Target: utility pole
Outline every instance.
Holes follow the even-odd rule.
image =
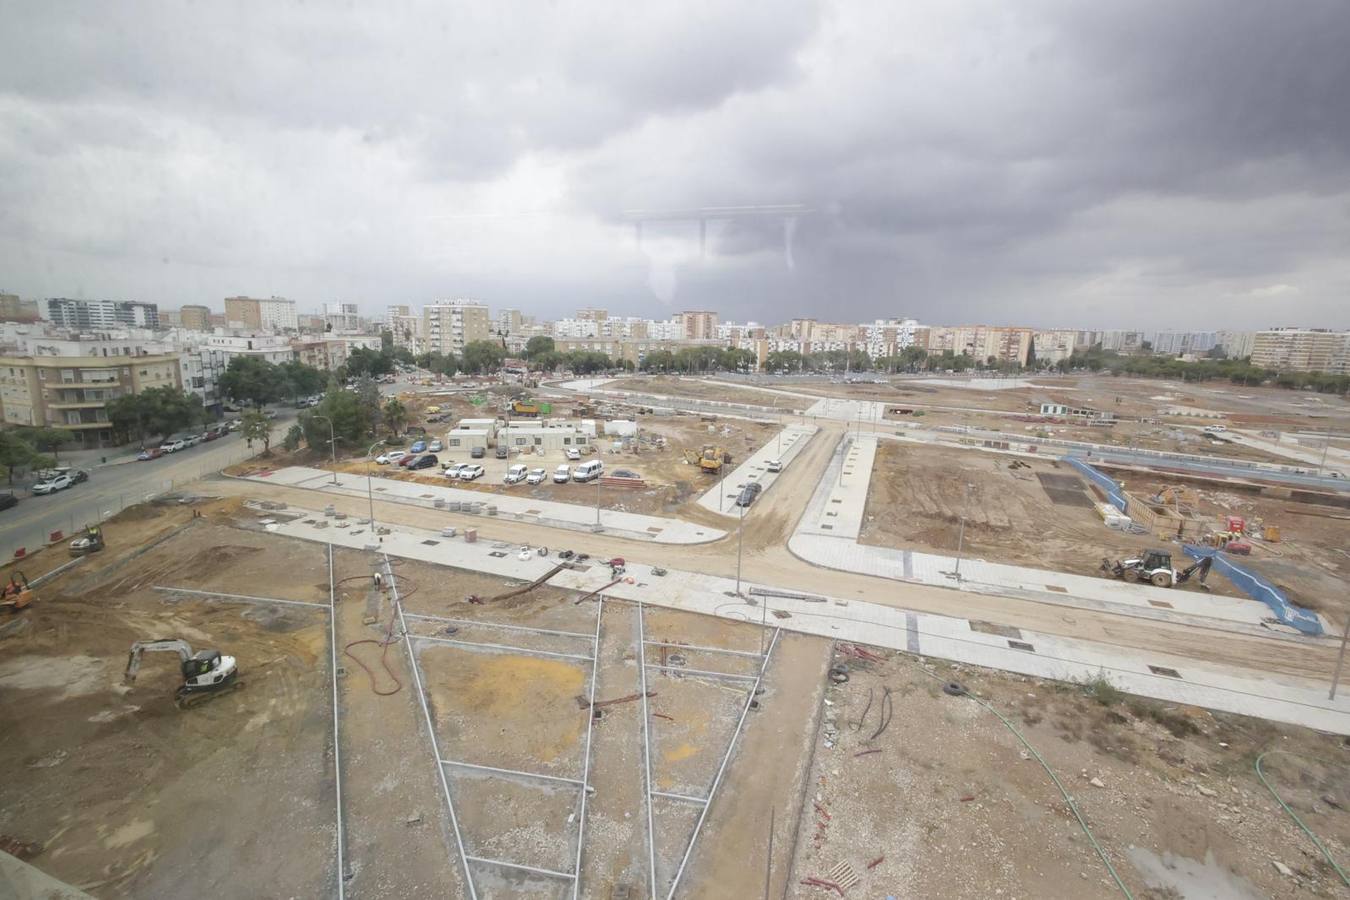
[[[958,553],[955,567],[954,576],[958,584],[961,580],[960,569],[963,553],[964,528],[965,528],[971,491],[974,486],[972,483],[967,483],[965,501],[963,505],[963,510],[960,522],[960,526],[958,542]]]
[[[336,450],[334,426],[331,418],[322,415],[314,414],[313,418],[326,421],[329,426],[330,432],[330,446],[332,453],[333,475],[333,483],[335,486],[339,484],[337,476],[336,463]]]
[[[367,452],[367,470],[368,492],[370,527],[373,534],[380,540],[377,527],[376,527],[373,503],[373,488],[371,470],[371,457],[375,448],[384,444],[385,440],[381,439],[370,446]]]
[[[1350,622],[1343,626],[1343,633],[1337,663],[1333,677],[1329,695],[1329,700],[1334,700],[1342,671],[1347,649],[1347,640],[1350,639]]]
[[[1331,431],[1330,425],[1325,430],[1323,451],[1318,469],[1318,476],[1323,475],[1330,443]]]
[[[745,510],[745,506],[739,506],[740,512],[738,528],[738,547],[737,564],[736,587],[736,595],[740,597],[741,591],[741,580],[743,541],[743,529]]]

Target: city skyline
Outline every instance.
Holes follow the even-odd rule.
[[[7,290],[27,296],[119,297],[177,307],[243,291],[323,302],[355,298],[366,315],[393,303],[428,303],[446,291],[550,315],[592,303],[637,316],[708,306],[740,320],[819,313],[863,320],[899,310],[926,320],[1068,322],[1091,328],[1158,320],[1170,327],[1260,328],[1284,320],[1350,328],[1350,177],[1350,116],[1339,87],[1350,80],[1350,16],[1340,4],[1252,7],[1235,17],[1223,5],[1151,3],[1077,10],[1052,4],[842,4],[805,1],[766,8],[652,6],[620,16],[588,10],[386,11],[298,7],[216,18],[208,9],[163,5],[128,28],[115,6],[74,17],[44,5],[15,8],[1,43],[12,63],[0,80],[0,106],[13,126],[0,148],[6,203],[0,222],[0,270]]]

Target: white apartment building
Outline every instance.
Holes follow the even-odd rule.
[[[357,304],[351,303],[331,302],[324,305],[323,316],[326,330],[338,333],[352,333],[361,331],[361,321]]]
[[[295,353],[288,338],[276,335],[211,335],[206,338],[206,346],[221,353],[226,367],[235,356],[250,356],[260,358],[275,365],[295,359]]]
[[[1284,372],[1324,372],[1340,374],[1350,373],[1350,332],[1318,329],[1278,328],[1255,333],[1251,358],[1253,365]]]
[[[1249,331],[1233,331],[1221,330],[1216,333],[1217,346],[1231,359],[1242,359],[1251,356],[1254,350],[1255,332]]]
[[[57,326],[87,331],[98,331],[129,327],[159,328],[159,315],[157,304],[131,301],[91,300],[80,300],[61,298],[51,298],[41,301],[42,317]]]
[[[875,319],[872,323],[857,326],[862,332],[866,350],[870,358],[875,359],[896,355],[902,350],[914,345],[916,329],[920,327],[917,320],[910,318]]]
[[[1217,346],[1217,333],[1210,332],[1159,331],[1148,333],[1146,337],[1155,353],[1171,355],[1194,354],[1203,354]]]
[[[1079,331],[1066,329],[1054,329],[1052,330],[1038,330],[1033,333],[1033,350],[1036,360],[1041,363],[1054,364],[1068,359],[1079,345]]]

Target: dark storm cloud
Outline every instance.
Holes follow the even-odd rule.
[[[989,319],[1040,324],[1214,326],[1217,313],[1237,309],[1244,327],[1270,324],[1272,312],[1233,300],[1280,290],[1279,320],[1350,326],[1350,102],[1350,7],[1338,2],[976,3],[642,4],[320,6],[7,4],[0,46],[7,63],[0,87],[0,270],[7,289],[38,295],[71,290],[211,303],[234,290],[285,293],[310,304],[341,297],[379,306],[474,292],[496,306],[531,306],[546,315],[597,302],[640,315],[696,304],[763,321],[800,313],[853,321],[906,312],[933,321]],[[780,217],[716,223],[701,253],[694,220],[653,226],[639,247],[623,211],[785,203],[807,206],[788,243]]]

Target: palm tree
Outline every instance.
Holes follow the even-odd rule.
[[[407,408],[396,398],[391,398],[385,405],[383,409],[384,419],[394,437],[398,437],[400,431],[407,422]]]

